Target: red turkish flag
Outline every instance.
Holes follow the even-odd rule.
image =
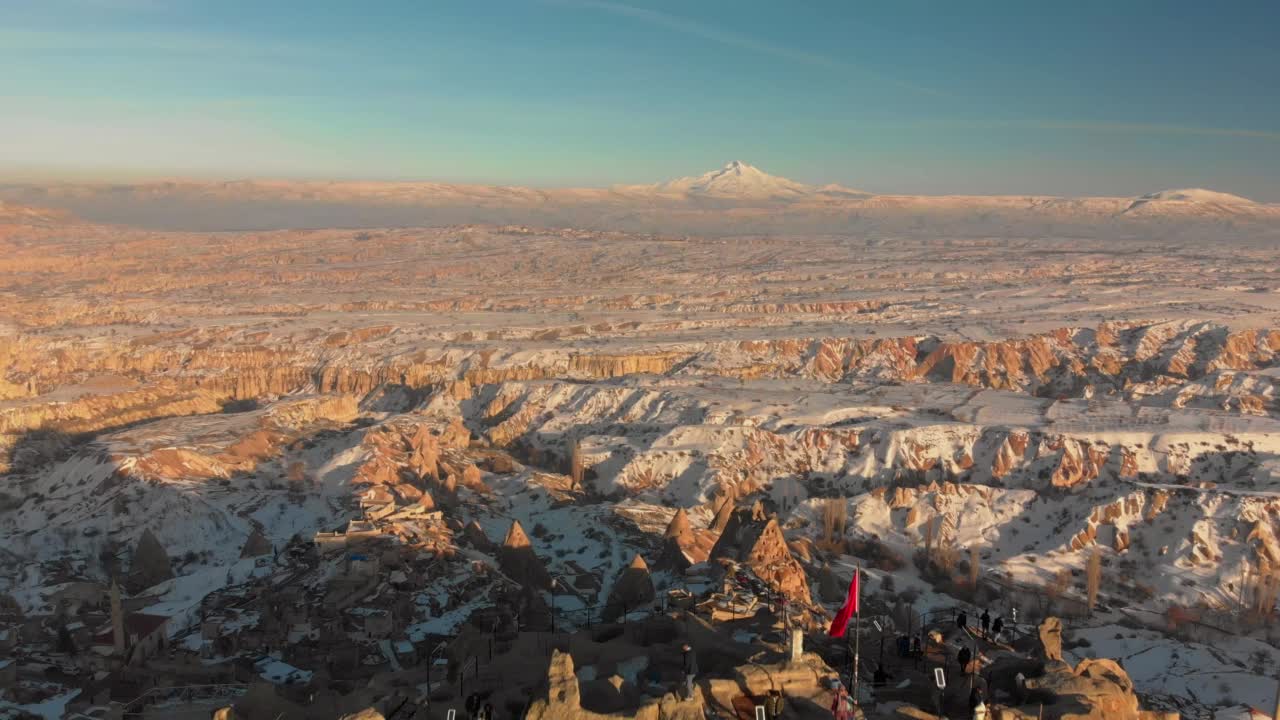
[[[834,637],[844,636],[850,619],[859,612],[859,578],[860,572],[856,568],[851,582],[845,603],[833,619],[829,632],[829,636]]]

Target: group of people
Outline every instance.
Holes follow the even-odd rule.
[[[982,637],[990,642],[998,642],[1000,636],[1004,628],[1004,621],[1002,616],[998,616],[993,620],[988,610],[984,609],[982,614],[979,618],[979,623],[978,628],[980,628]],[[962,610],[959,613],[956,618],[957,627],[962,631],[967,630],[968,620],[968,614]]]
[[[465,707],[467,713],[468,720],[496,720],[495,710],[492,703],[483,702],[481,696],[477,693],[473,693],[466,698]]]

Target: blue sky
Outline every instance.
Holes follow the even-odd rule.
[[[330,1],[0,0],[0,134],[0,176],[135,179],[157,177],[264,177],[414,179],[554,186],[646,182],[702,172],[735,158],[807,183],[833,182],[881,192],[1135,194],[1168,187],[1202,186],[1280,202],[1280,2],[1135,2],[859,2],[531,0]]]

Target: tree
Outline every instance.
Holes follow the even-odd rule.
[[[1101,581],[1101,552],[1096,548],[1094,548],[1088,559],[1086,574],[1086,590],[1087,604],[1090,614],[1095,608]]]
[[[1254,596],[1255,600],[1254,611],[1261,617],[1269,616],[1275,608],[1277,598],[1280,594],[1280,575],[1272,567],[1261,567],[1257,573]]]
[[[843,497],[825,499],[823,507],[823,525],[824,531],[823,540],[826,545],[834,545],[840,542],[844,537],[847,521],[847,505]]]
[[[60,652],[73,656],[77,654],[78,652],[73,636],[65,624],[60,624],[57,633],[57,647]]]

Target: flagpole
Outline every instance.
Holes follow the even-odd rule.
[[[855,644],[853,670],[853,696],[855,705],[860,705],[859,687],[860,639],[860,565],[855,565],[855,576],[859,581],[857,585],[857,596],[855,596]]]

